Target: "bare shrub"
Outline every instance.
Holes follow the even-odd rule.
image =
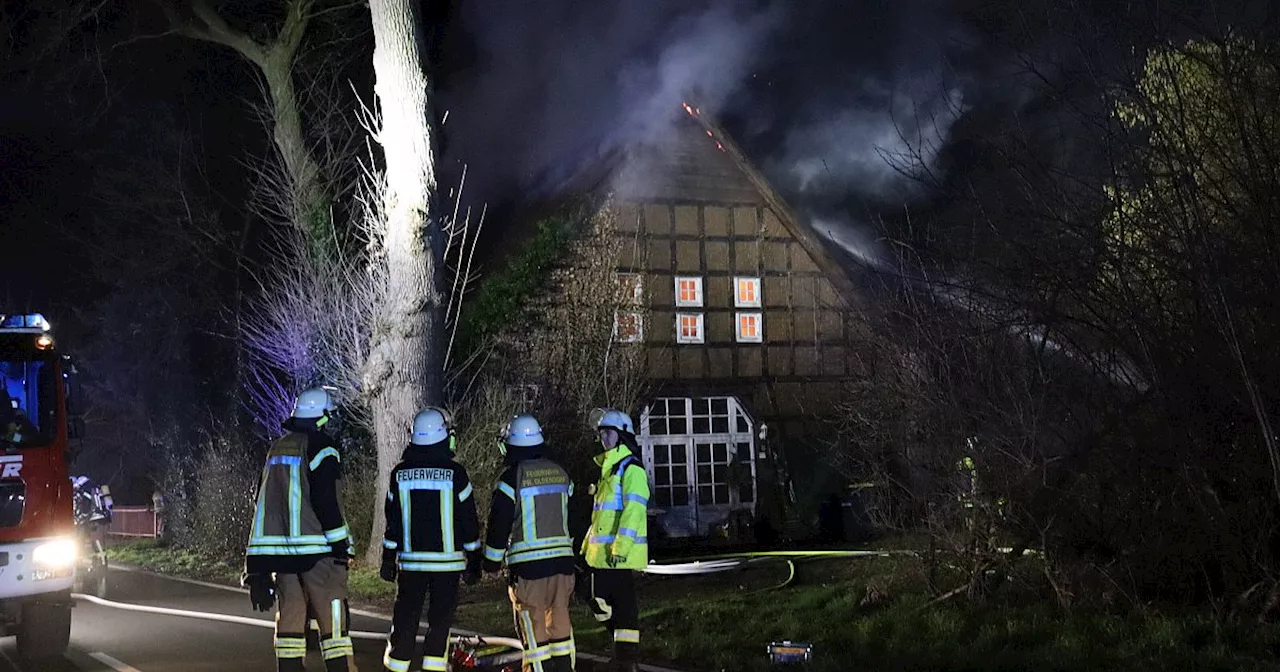
[[[187,520],[190,535],[187,544],[217,557],[238,560],[242,557],[254,515],[256,495],[261,473],[261,465],[244,446],[228,435],[206,438],[200,447],[199,463],[194,473],[193,504],[188,513]]]
[[[641,343],[621,343],[614,339],[614,320],[617,310],[635,311],[647,325],[649,316],[644,307],[621,294],[616,269],[625,247],[644,249],[640,238],[618,235],[619,210],[611,199],[606,199],[583,217],[582,234],[573,240],[561,264],[552,273],[546,288],[536,297],[534,317],[526,332],[514,334],[513,365],[509,380],[535,384],[539,392],[535,405],[546,426],[551,427],[559,454],[570,470],[589,471],[591,455],[595,452],[594,433],[585,423],[592,408],[611,405],[633,414],[645,391],[645,346]]]
[[[342,479],[339,484],[339,495],[343,512],[358,556],[371,545],[371,536],[373,525],[373,509],[369,502],[381,502],[385,497],[385,484],[378,481],[376,457],[372,442],[361,428],[354,428],[340,435],[342,462]]]
[[[498,447],[499,434],[513,416],[520,411],[520,401],[514,389],[494,379],[487,379],[476,387],[470,397],[462,401],[453,413],[458,427],[456,449],[456,459],[466,467],[472,482],[477,508],[483,520],[487,516],[491,503],[492,493],[502,470],[504,461]]]

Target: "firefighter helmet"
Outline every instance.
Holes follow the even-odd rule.
[[[328,390],[322,387],[317,387],[302,392],[295,401],[293,412],[293,417],[301,419],[314,419],[323,417],[337,409]]]
[[[437,407],[428,407],[417,414],[413,421],[410,442],[414,445],[424,446],[437,444],[452,437],[453,430],[451,416],[445,409]]]
[[[635,431],[633,423],[629,415],[619,410],[610,408],[611,409],[605,409],[596,424],[596,430],[612,429],[629,434],[634,435]]]
[[[523,414],[514,416],[503,431],[503,440],[506,445],[513,447],[525,447],[541,445],[544,441],[541,428],[537,420],[532,415]]]

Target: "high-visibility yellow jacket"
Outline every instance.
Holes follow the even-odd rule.
[[[639,459],[625,445],[620,445],[594,459],[601,468],[601,477],[595,491],[591,526],[583,542],[583,555],[590,567],[610,569],[607,559],[609,554],[625,559],[613,567],[620,569],[643,569],[648,563],[647,528],[647,506],[650,494],[647,473]]]

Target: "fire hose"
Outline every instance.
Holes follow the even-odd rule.
[[[796,561],[829,558],[882,557],[898,554],[912,554],[912,551],[880,551],[846,550],[842,551],[768,551],[722,554],[689,558],[682,562],[661,564],[653,563],[639,571],[656,576],[696,576],[729,571],[755,563],[770,561],[782,561],[788,566],[788,576],[781,583],[752,592],[755,593],[780,589],[790,584],[796,576]],[[274,621],[264,619],[111,601],[93,595],[73,593],[72,598],[119,610],[198,619],[274,629]],[[519,639],[471,633],[456,634],[453,630],[449,639],[453,644],[476,648],[499,647],[510,649],[508,653],[484,656],[483,664],[495,666],[521,662],[523,658],[523,645]],[[360,640],[386,641],[387,634],[383,632],[349,631],[349,637]]]
[[[73,598],[102,606],[120,610],[199,619],[217,622],[245,625],[270,629],[274,629],[275,623],[271,620],[223,614],[193,611],[146,605],[116,602],[85,594],[73,593]],[[473,634],[455,635],[451,634],[451,643],[472,646],[482,646],[491,645],[513,649],[513,652],[485,658],[484,665],[498,665],[521,662],[523,655],[523,646],[520,640],[514,638]],[[387,632],[350,631],[349,635],[352,639],[386,641]]]
[[[796,577],[796,561],[832,558],[885,557],[896,554],[911,554],[911,551],[896,551],[837,550],[833,551],[770,551],[735,553],[695,557],[681,563],[651,564],[642,570],[644,573],[661,576],[690,576],[710,574],[734,570],[755,563],[774,561],[783,561],[787,566],[788,575],[782,582],[746,594],[752,594],[780,589],[789,585]]]

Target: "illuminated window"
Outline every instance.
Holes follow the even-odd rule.
[[[679,307],[703,307],[702,277],[676,276],[675,281],[675,304]]]
[[[637,312],[620,310],[615,312],[613,331],[614,339],[619,342],[629,343],[640,342],[643,338],[643,316]]]
[[[750,277],[735,277],[735,307],[744,308],[757,308],[761,307],[761,282],[760,278]]]
[[[763,325],[762,314],[757,312],[739,312],[736,319],[737,325],[737,342],[757,343],[762,342],[763,330]]]
[[[618,302],[624,305],[638,306],[643,304],[643,284],[641,275],[633,273],[617,273],[618,291]]]
[[[684,344],[699,344],[704,342],[704,316],[700,313],[676,313],[676,328],[677,342]]]

